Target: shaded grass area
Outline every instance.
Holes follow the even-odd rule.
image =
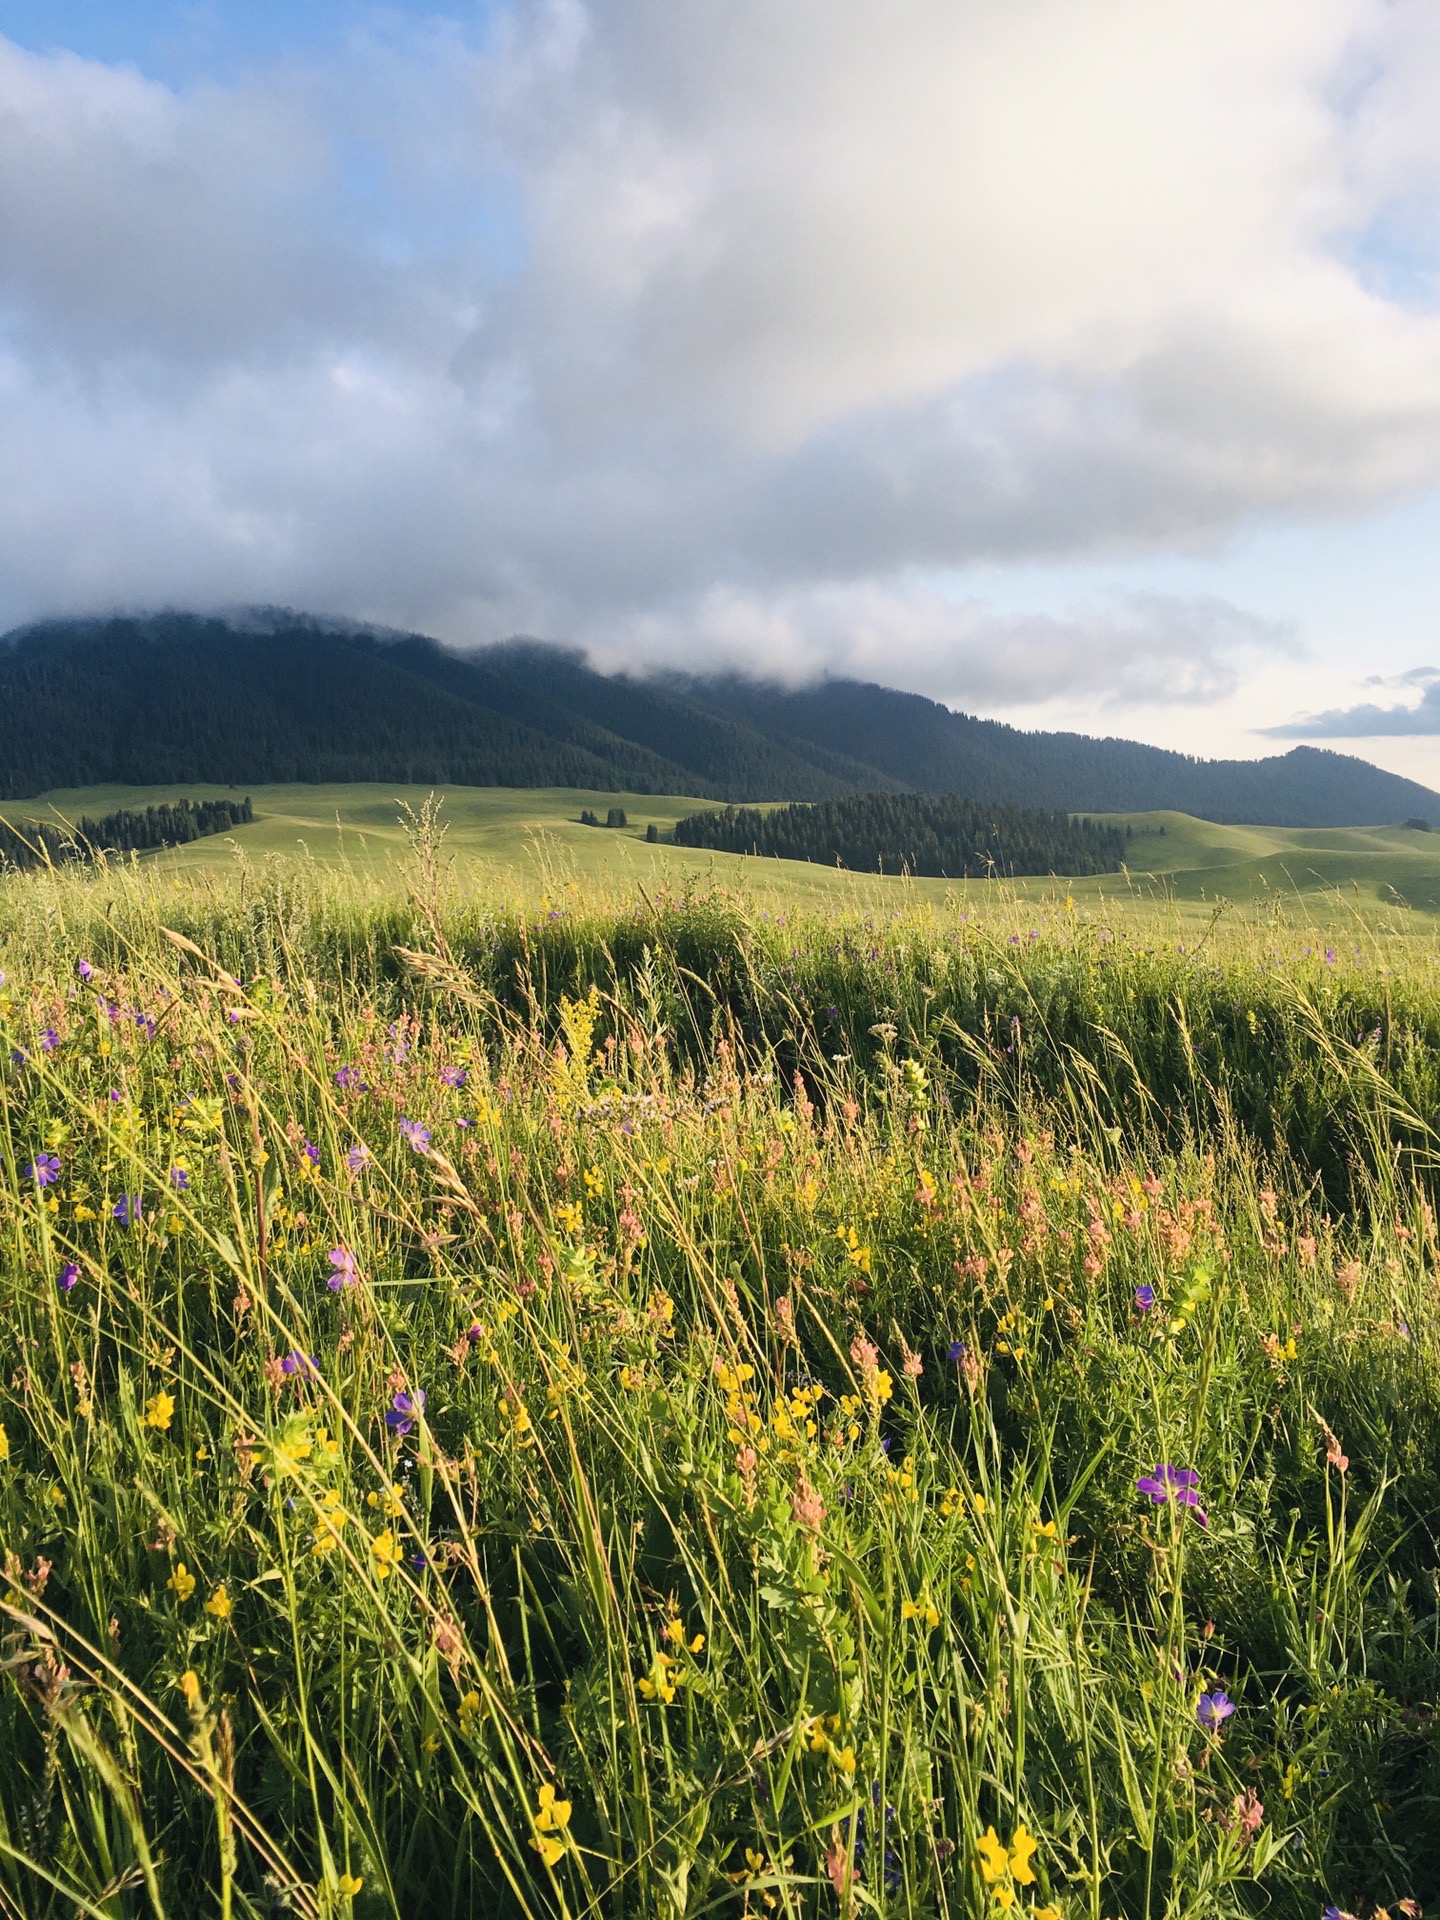
[[[1438,1893],[1440,1398],[1431,1132],[1440,995],[1428,947],[1358,932],[1347,950],[1277,921],[1178,944],[1060,908],[1034,928],[918,910],[894,920],[778,914],[714,892],[486,912],[422,831],[399,898],[368,896],[299,868],[204,894],[147,874],[42,877],[0,892],[0,1398],[5,1647],[0,1713],[0,1909],[23,1913],[1028,1914],[1036,1917],[1361,1913]]]

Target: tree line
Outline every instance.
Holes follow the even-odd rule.
[[[197,802],[186,799],[134,809],[121,809],[96,819],[84,816],[74,827],[46,821],[25,821],[17,826],[0,819],[0,866],[24,868],[71,863],[104,853],[154,849],[182,844],[251,822],[254,816],[251,798],[240,801],[218,800]]]
[[[885,793],[863,793],[806,805],[789,804],[767,812],[732,807],[693,814],[675,824],[676,845],[841,866],[850,870],[960,879],[989,875],[1082,875],[1115,870],[1123,862],[1127,831],[1060,812],[990,805],[957,797]]]

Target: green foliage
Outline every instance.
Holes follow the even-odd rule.
[[[676,845],[843,866],[857,871],[955,878],[983,877],[987,875],[1091,874],[1119,868],[1127,836],[1116,827],[1015,807],[992,807],[950,796],[862,794],[809,805],[791,805],[764,812],[732,808],[701,811],[677,822],[674,834]]]
[[[129,872],[24,875],[0,889],[0,1753],[0,1912],[51,1914],[997,1915],[1074,1920],[1312,1920],[1326,1903],[1360,1914],[1439,1890],[1440,1486],[1440,1243],[1428,1195],[1439,997],[1430,960],[1303,951],[1300,940],[1184,955],[1062,913],[1032,941],[975,920],[765,921],[717,893],[497,915],[448,882],[432,819],[420,818],[408,899],[364,905],[294,869],[191,895]],[[1236,1712],[1208,1728],[1199,1707],[1221,1689]]]

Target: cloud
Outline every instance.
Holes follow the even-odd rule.
[[[1207,541],[1268,514],[1348,514],[1440,478],[1440,314],[1376,273],[1387,233],[1422,251],[1440,203],[1440,32],[1423,0],[1228,0],[1180,11],[1146,1],[905,0],[881,13],[857,0],[673,8],[662,0],[519,0],[480,34],[441,19],[373,24],[325,51],[183,93],[117,66],[0,49],[0,621],[112,604],[286,602],[482,641],[525,630],[622,657],[698,667],[750,658],[786,674],[858,670],[973,701],[1032,701],[1069,689],[1116,701],[1220,698],[1248,647],[1284,638],[1217,604],[1124,602],[1053,618],[1008,619],[916,589],[915,577],[995,561],[1107,556]]]
[[[1118,704],[1212,702],[1235,691],[1244,654],[1293,652],[1293,634],[1215,599],[1130,594],[1113,605],[1078,606],[1065,616],[1002,614],[976,600],[955,603],[930,589],[870,586],[812,589],[779,597],[714,590],[699,601],[637,625],[627,621],[613,640],[597,637],[591,650],[606,667],[640,670],[671,664],[685,643],[698,644],[711,671],[733,670],[798,685],[829,672],[883,683],[893,679],[895,660],[905,660],[907,686],[959,708],[1023,707],[1067,696]]]
[[[1383,707],[1369,702],[1299,718],[1287,723],[1258,730],[1271,737],[1308,739],[1440,735],[1440,675],[1433,669],[1421,668],[1401,678],[1424,687],[1417,705]]]

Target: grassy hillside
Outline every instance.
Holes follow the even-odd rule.
[[[531,894],[548,884],[628,888],[635,880],[661,886],[713,875],[779,902],[836,902],[881,909],[907,899],[941,903],[967,891],[948,882],[881,880],[796,862],[742,860],[739,856],[648,846],[642,836],[652,820],[664,831],[707,802],[691,797],[601,793],[587,789],[444,788],[447,852],[507,895]],[[1398,828],[1313,830],[1224,826],[1174,813],[1099,816],[1133,828],[1127,873],[1064,882],[1019,882],[1006,889],[1007,897],[1041,906],[1067,894],[1091,909],[1172,904],[1184,922],[1207,915],[1219,899],[1249,908],[1284,899],[1323,917],[1393,908],[1428,917],[1440,913],[1440,836]],[[408,847],[400,802],[420,810],[430,789],[364,783],[250,788],[258,818],[248,827],[159,856],[167,870],[209,875],[233,868],[237,846],[252,860],[292,854],[382,880],[393,873]],[[75,818],[179,798],[244,798],[239,789],[194,783],[150,788],[106,786],[56,792],[36,801],[0,803],[0,818]],[[631,824],[627,832],[580,826],[581,810],[623,804]],[[977,903],[995,891],[988,882],[969,883]]]

